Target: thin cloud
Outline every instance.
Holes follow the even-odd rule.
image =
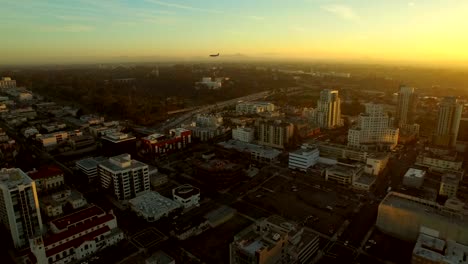
[[[202,8],[186,5],[179,4],[166,2],[157,0],[144,0],[147,2],[163,6],[168,7],[180,9],[196,11],[210,13],[218,13],[220,14],[224,12],[218,10],[212,9],[208,9]]]
[[[82,32],[86,32],[93,31],[94,29],[94,27],[86,25],[68,25],[58,26],[44,25],[37,28],[41,31],[46,32],[71,32],[75,33]]]
[[[263,20],[266,18],[264,17],[252,15],[247,17],[254,20]]]
[[[97,19],[94,17],[83,16],[65,15],[60,15],[55,17],[61,20],[70,21],[94,21]]]
[[[415,5],[415,3],[413,2],[408,2],[408,6],[410,7],[414,7]]]
[[[292,30],[290,31],[301,33],[306,32],[307,29],[305,27],[299,26],[294,26],[290,28]]]
[[[345,5],[337,4],[333,4],[335,5],[330,5],[322,6],[321,8],[326,11],[332,14],[346,20],[358,20],[360,19],[359,15],[355,13],[355,11],[350,7]]]

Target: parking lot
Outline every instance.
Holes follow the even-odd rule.
[[[299,222],[303,222],[308,218],[306,225],[326,235],[331,235],[344,221],[353,211],[358,204],[331,190],[324,190],[318,187],[312,187],[307,185],[301,184],[296,181],[280,176],[274,176],[263,184],[257,191],[250,193],[242,199],[255,207],[259,207],[272,214],[279,214],[286,218]]]
[[[167,237],[155,228],[148,228],[132,236],[131,240],[137,247],[142,248],[149,248],[154,246],[166,240],[168,238]]]

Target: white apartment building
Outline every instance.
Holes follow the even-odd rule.
[[[238,140],[244,142],[250,143],[254,141],[255,131],[253,128],[243,127],[238,127],[234,129],[232,129],[232,137],[234,140]]]
[[[237,104],[236,107],[236,111],[237,113],[246,114],[256,114],[266,112],[273,112],[275,109],[275,105],[269,102],[265,102],[254,101],[250,102],[242,102]]]
[[[172,190],[173,200],[180,203],[184,208],[189,208],[195,206],[199,207],[200,197],[200,191],[199,189],[188,184],[184,184]]]
[[[367,112],[359,114],[358,125],[348,130],[348,146],[356,148],[364,148],[378,146],[386,147],[392,149],[398,144],[399,129],[392,128],[390,125],[390,118],[384,111],[382,105],[378,104],[369,103],[365,105]]]
[[[0,169],[0,220],[10,232],[15,248],[21,248],[28,246],[29,238],[37,235],[41,235],[43,231],[42,222],[35,182],[26,174],[20,169],[15,168],[11,169]]]
[[[124,154],[112,157],[98,165],[98,175],[103,189],[109,190],[120,200],[126,200],[131,199],[142,193],[150,190],[150,178],[148,165],[138,161],[132,160],[130,154]]]
[[[288,165],[290,169],[297,169],[303,171],[307,171],[307,169],[313,166],[318,162],[319,158],[319,152],[318,148],[306,146],[307,145],[303,145],[301,148],[289,153],[289,160]]]

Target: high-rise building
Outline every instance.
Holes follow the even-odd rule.
[[[365,105],[367,112],[359,114],[358,125],[348,130],[348,146],[358,148],[377,146],[387,147],[391,149],[398,145],[399,129],[390,126],[390,118],[384,111],[382,105],[378,104],[369,103]]]
[[[398,95],[398,105],[396,111],[395,125],[400,128],[401,128],[405,125],[414,123],[414,114],[416,103],[416,98],[413,87],[401,86]]]
[[[14,169],[0,169],[0,220],[10,232],[15,248],[21,248],[29,245],[29,239],[35,236],[42,234],[42,222],[36,188],[35,182],[26,174],[20,169],[12,168]]]
[[[285,145],[289,143],[293,135],[294,129],[293,124],[280,120],[276,120],[258,119],[255,123],[256,136],[258,144],[283,149]]]
[[[341,117],[341,110],[340,106],[341,102],[338,91],[336,90],[325,89],[320,92],[320,97],[317,103],[317,107],[314,114],[315,123],[321,128],[330,129],[338,127],[343,126],[343,121]]]
[[[150,178],[148,165],[138,161],[132,160],[129,154],[124,154],[109,158],[109,160],[102,162],[98,165],[98,173],[102,188],[111,190],[116,197],[120,200],[126,200],[134,198],[139,194],[150,190]]]
[[[459,130],[460,122],[463,110],[463,104],[454,97],[446,97],[440,102],[437,124],[436,130],[433,136],[432,143],[437,146],[446,147],[453,147],[455,146]]]

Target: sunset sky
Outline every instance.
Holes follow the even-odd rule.
[[[401,61],[437,63],[457,63],[468,62],[468,0],[430,0],[410,1],[388,0],[358,0],[338,1],[316,0],[243,0],[228,1],[218,0],[56,0],[0,0],[0,64],[17,63],[80,62],[90,62],[119,57],[133,57],[154,56],[187,58],[206,57],[209,53],[238,54],[254,57],[324,59]]]

